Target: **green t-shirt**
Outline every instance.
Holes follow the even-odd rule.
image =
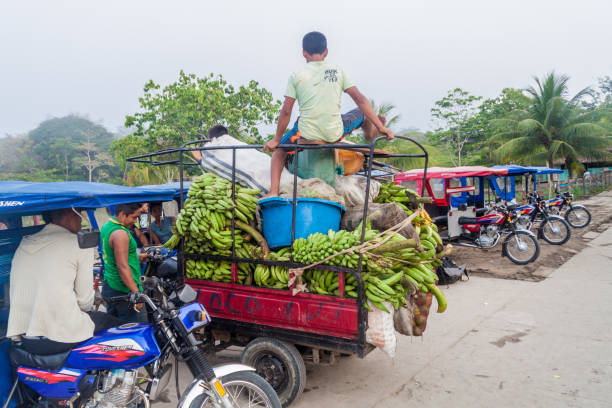
[[[140,264],[137,252],[137,245],[129,230],[113,217],[101,228],[100,234],[103,246],[104,274],[104,279],[112,289],[126,293],[130,292],[129,288],[124,284],[119,274],[113,249],[109,244],[109,240],[112,233],[117,230],[124,230],[130,238],[128,261],[134,280],[140,290],[142,291],[140,279]]]
[[[320,140],[331,143],[338,141],[343,136],[343,125],[340,112],[342,92],[353,86],[352,82],[341,68],[323,61],[308,62],[304,67],[291,75],[289,79],[285,95],[298,101],[300,113],[298,129],[303,138],[314,140]]]

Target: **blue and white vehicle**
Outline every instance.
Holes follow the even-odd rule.
[[[165,281],[155,277],[144,277],[143,281],[144,293],[135,293],[114,300],[145,304],[149,313],[149,324],[126,324],[101,332],[66,352],[52,355],[29,354],[19,343],[0,337],[0,407],[101,407],[147,407],[169,383],[172,372],[171,356],[186,363],[194,378],[184,391],[178,406],[191,408],[206,407],[244,407],[248,406],[281,407],[275,391],[249,366],[238,364],[211,367],[193,333],[204,328],[210,321],[209,315],[201,304],[195,302],[197,295],[194,290],[173,280]],[[68,182],[46,183],[0,182],[0,273],[0,336],[4,335],[8,313],[8,288],[11,259],[22,237],[40,231],[44,225],[25,225],[22,219],[38,215],[45,211],[70,207],[88,210],[91,225],[95,228],[94,209],[132,202],[171,201],[175,195],[175,189],[155,188],[135,188],[95,183]]]

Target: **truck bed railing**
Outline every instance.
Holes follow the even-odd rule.
[[[299,151],[304,150],[338,149],[347,150],[357,150],[364,154],[366,185],[362,220],[367,219],[372,173],[373,158],[424,158],[423,186],[425,185],[429,157],[425,148],[419,143],[413,139],[405,136],[396,136],[396,139],[406,140],[416,145],[423,152],[418,154],[408,153],[381,153],[376,151],[376,144],[385,137],[380,135],[369,144],[345,144],[341,143],[327,144],[287,144],[282,146],[297,152],[293,158],[293,189],[290,262],[272,261],[240,258],[236,257],[235,236],[235,209],[232,208],[231,232],[232,240],[231,257],[209,254],[185,254],[184,247],[184,237],[181,238],[178,248],[178,260],[179,280],[183,280],[185,276],[186,258],[226,261],[233,263],[245,262],[268,265],[277,265],[289,268],[300,268],[308,265],[293,263],[293,243],[295,239],[295,232]],[[212,141],[209,139],[201,139],[185,143],[179,147],[136,156],[126,159],[128,162],[149,164],[154,166],[167,165],[178,165],[180,181],[179,210],[183,208],[184,192],[184,176],[185,166],[196,166],[200,164],[185,161],[185,154],[192,151],[215,150],[232,150],[232,173],[231,177],[232,193],[232,201],[235,201],[236,169],[236,151],[248,149],[263,149],[265,145],[211,146],[200,146]],[[356,300],[359,314],[359,347],[361,356],[366,348],[365,334],[366,328],[366,310],[364,306],[364,291],[363,282],[361,278],[363,255],[360,253],[357,270],[349,268],[329,265],[320,265],[310,268],[315,269],[349,273],[355,277],[358,283],[358,296]],[[364,243],[366,230],[366,222],[362,222],[360,244]],[[168,155],[178,154],[178,158],[168,159]],[[232,268],[232,281],[235,282],[236,273]]]

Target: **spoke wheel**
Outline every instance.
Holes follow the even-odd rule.
[[[252,372],[236,372],[220,378],[224,388],[228,394],[231,402],[235,408],[280,408],[281,405],[275,392],[272,388],[266,381],[256,374]],[[203,394],[194,400],[189,408],[212,408],[216,406],[208,395]]]
[[[552,217],[544,221],[541,226],[540,229],[543,239],[550,244],[555,245],[561,245],[568,241],[571,235],[570,227],[568,223],[563,219],[559,217],[552,218]]]
[[[583,228],[590,224],[591,219],[591,215],[589,211],[585,208],[575,208],[577,207],[569,209],[566,213],[565,216],[566,221],[574,228]]]
[[[540,250],[537,240],[528,232],[519,230],[514,232],[507,236],[503,243],[503,247],[502,248],[503,252],[513,263],[521,265],[527,264],[534,261],[538,258]]]

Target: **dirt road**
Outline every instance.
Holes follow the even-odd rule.
[[[562,265],[585,247],[593,235],[606,229],[612,225],[612,213],[611,209],[612,191],[607,191],[584,201],[576,202],[586,206],[592,214],[592,221],[587,227],[580,229],[571,229],[572,236],[568,242],[560,246],[551,245],[542,240],[539,240],[541,252],[536,262],[523,266],[514,264],[507,257],[501,257],[501,245],[489,250],[485,250],[454,245],[452,259],[457,265],[466,264],[469,272],[476,275],[506,279],[515,279],[531,281],[539,281],[545,278],[556,268]]]
[[[396,355],[393,359],[376,349],[363,359],[353,357],[343,358],[334,366],[307,367],[308,382],[305,391],[291,408],[321,407],[350,408],[418,407],[423,408],[454,407],[581,407],[612,407],[612,401],[612,271],[612,230],[608,220],[612,212],[612,194],[604,193],[584,203],[593,211],[593,226],[586,231],[574,234],[569,248],[544,246],[544,260],[533,270],[521,270],[495,252],[494,263],[484,263],[470,280],[442,288],[448,300],[448,310],[442,314],[431,314],[424,338],[398,337]],[[177,407],[174,386],[170,385],[165,397],[153,404],[155,408]],[[216,364],[238,361],[240,348],[218,354]],[[541,272],[547,258],[554,258],[556,263],[559,255],[567,262],[559,268],[553,267],[546,273]],[[180,371],[182,390],[192,380],[182,365]]]

